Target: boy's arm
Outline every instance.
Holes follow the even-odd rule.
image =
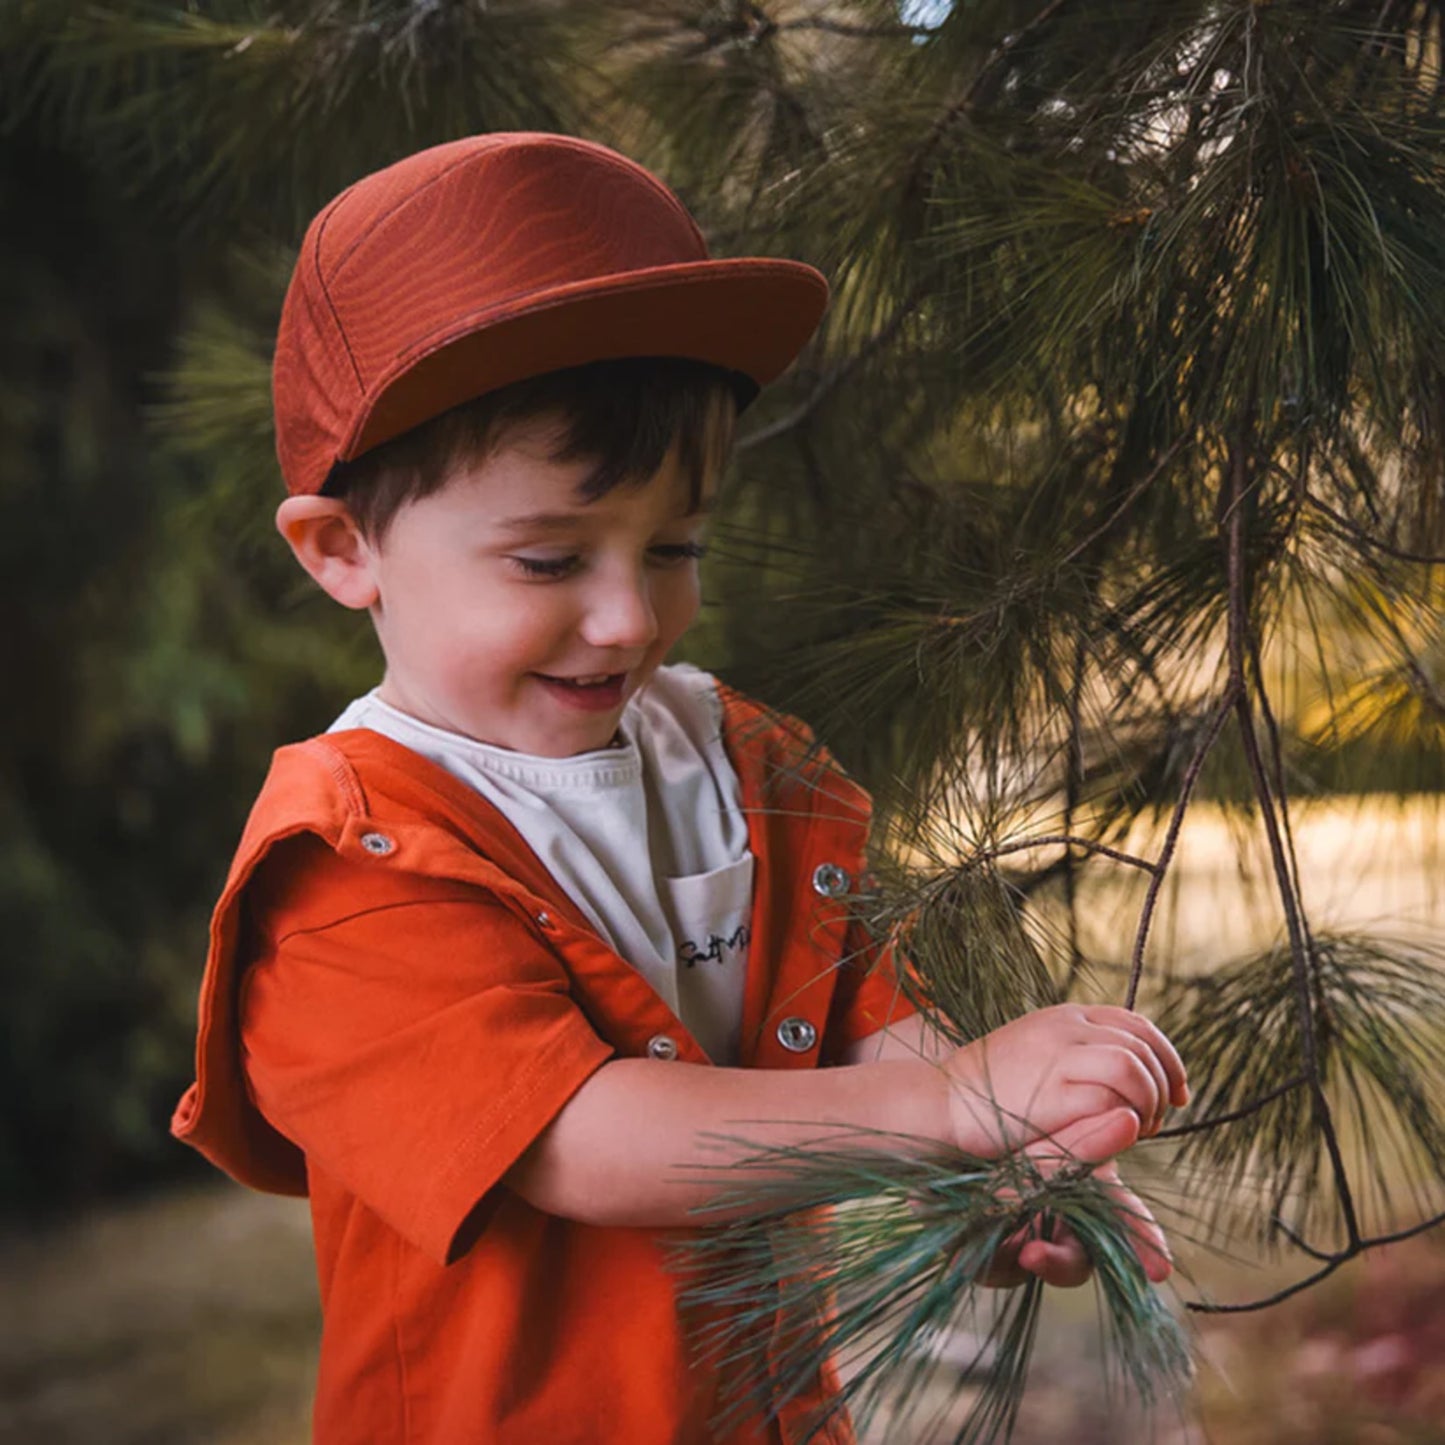
[[[1183,1065],[1163,1034],[1139,1016],[1117,1008],[1062,1005],[1032,1013],[934,1063],[915,1056],[809,1071],[743,1070],[640,1059],[612,1060],[592,1074],[506,1176],[509,1186],[541,1210],[598,1225],[662,1227],[696,1225],[696,1211],[738,1187],[720,1139],[745,1139],[762,1145],[803,1147],[839,1130],[880,1131],[875,1147],[894,1150],[898,1142],[880,1134],[902,1134],[987,1157],[1049,1137],[1055,1145],[1100,1163],[1133,1142],[1142,1127],[1153,1129],[1168,1107],[1188,1099]],[[869,1148],[869,1135],[859,1131],[848,1144]]]

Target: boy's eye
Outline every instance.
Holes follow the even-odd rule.
[[[651,556],[656,560],[666,565],[701,559],[706,553],[705,544],[694,541],[672,544],[659,544],[649,549]]]
[[[519,555],[513,555],[507,559],[513,563],[528,577],[556,579],[569,575],[578,564],[579,558],[574,555],[556,558],[536,558]]]
[[[518,554],[509,554],[507,560],[527,578],[542,580],[561,580],[574,574],[582,565],[582,558],[578,553],[559,557],[534,557]],[[676,543],[656,544],[648,549],[648,557],[654,565],[666,567],[679,565],[699,559],[705,555],[706,548],[702,543],[694,541]]]

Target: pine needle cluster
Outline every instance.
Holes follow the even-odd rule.
[[[833,1362],[843,1373],[843,1387],[811,1425],[813,1435],[844,1408],[865,1423],[883,1411],[893,1435],[947,1419],[956,1445],[980,1445],[1009,1436],[1022,1399],[1045,1290],[1037,1279],[1009,1292],[985,1289],[999,1249],[1020,1232],[1071,1228],[1091,1256],[1110,1360],[1139,1399],[1152,1404],[1179,1394],[1191,1378],[1190,1354],[1182,1328],[1144,1276],[1120,1202],[1086,1167],[1053,1164],[1045,1170],[1023,1153],[994,1160],[917,1152],[916,1141],[900,1138],[886,1152],[862,1152],[856,1139],[842,1135],[802,1149],[753,1150],[726,1166],[736,1188],[716,1201],[718,1211],[745,1201],[751,1211],[775,1199],[775,1207],[698,1234],[679,1247],[684,1307],[696,1317],[695,1337],[701,1354],[724,1371],[726,1412],[772,1414]],[[973,1364],[939,1371],[938,1350],[961,1333],[978,1341]],[[937,1419],[919,1419],[926,1398]],[[961,1411],[960,1400],[974,1390],[977,1397]]]

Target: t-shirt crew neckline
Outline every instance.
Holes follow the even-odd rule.
[[[606,748],[560,758],[531,755],[491,744],[425,722],[382,699],[378,686],[359,699],[394,720],[398,727],[428,737],[446,750],[469,757],[475,766],[493,775],[506,777],[528,788],[552,790],[567,789],[590,791],[635,785],[642,777],[642,758],[634,741],[628,736],[625,719],[619,726],[618,741]]]

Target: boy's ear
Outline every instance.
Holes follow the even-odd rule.
[[[276,527],[302,566],[328,595],[346,607],[360,610],[371,607],[380,597],[374,569],[376,553],[342,500],[315,495],[289,496],[276,512]]]

